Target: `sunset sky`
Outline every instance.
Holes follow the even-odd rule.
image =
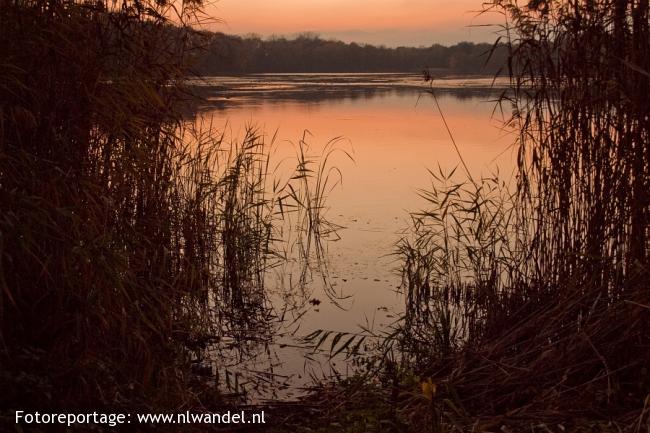
[[[428,46],[436,42],[447,45],[462,41],[493,42],[495,29],[483,27],[470,27],[477,24],[499,23],[499,15],[477,17],[477,11],[481,9],[482,0],[216,0],[205,11],[222,22],[208,25],[211,30],[234,34],[285,35],[289,36],[306,31],[318,33],[321,37],[390,46]]]

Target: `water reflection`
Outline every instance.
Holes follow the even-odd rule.
[[[396,94],[410,94],[417,97],[425,87],[422,76],[417,74],[262,74],[240,77],[208,77],[198,78],[189,82],[193,92],[203,100],[191,107],[196,110],[210,110],[216,107],[226,109],[238,105],[251,106],[265,104],[279,104],[299,101],[307,103],[336,103],[336,101],[392,97]],[[452,93],[456,98],[463,99],[485,98],[488,94],[495,98],[508,87],[505,79],[479,78],[446,78],[434,80],[435,90],[440,93]]]
[[[325,243],[329,280],[324,282],[317,270],[311,275],[299,298],[289,309],[288,293],[292,293],[303,269],[277,268],[268,284],[273,294],[274,316],[279,318],[274,343],[258,346],[257,357],[251,356],[244,368],[268,386],[266,397],[281,395],[287,398],[311,376],[330,375],[334,369],[345,370],[347,365],[334,366],[320,359],[310,363],[297,339],[314,331],[355,332],[360,324],[375,329],[389,326],[402,311],[403,301],[396,290],[400,282],[393,251],[409,221],[408,211],[416,211],[423,205],[417,194],[417,188],[426,188],[430,181],[429,170],[450,169],[459,164],[459,156],[424,84],[419,77],[399,74],[350,76],[334,74],[326,76],[302,75],[214,79],[196,84],[205,100],[193,106],[191,114],[197,121],[211,119],[212,127],[237,137],[244,134],[246,125],[254,124],[263,130],[269,142],[275,136],[274,158],[277,163],[276,176],[287,176],[293,165],[281,163],[292,158],[300,140],[308,130],[307,140],[314,154],[335,137],[337,147],[353,155],[354,159],[336,158],[332,162],[343,174],[342,184],[327,195],[327,208],[321,210],[333,224],[340,227],[338,240]],[[435,81],[439,103],[464,160],[474,178],[500,171],[500,177],[506,181],[514,174],[513,135],[502,127],[502,120],[494,102],[502,88],[489,88],[490,79]],[[336,290],[338,302],[332,302],[326,290]]]

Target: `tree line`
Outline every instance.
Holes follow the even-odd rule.
[[[402,47],[392,48],[324,39],[314,34],[301,34],[294,38],[272,37],[264,39],[257,35],[241,36],[207,32],[200,35],[203,39],[202,49],[195,53],[195,71],[197,75],[265,73],[350,72],[420,72],[425,69],[448,74],[494,74],[504,65],[508,54],[505,45],[495,45],[484,43],[461,42],[451,46],[436,44],[426,47]]]

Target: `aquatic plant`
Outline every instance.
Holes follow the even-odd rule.
[[[413,235],[401,242],[407,310],[402,338],[407,353],[412,353],[415,369],[438,385],[438,404],[444,414],[445,429],[520,428],[523,424],[562,423],[580,418],[611,419],[634,430],[647,423],[649,310],[648,259],[650,156],[648,152],[648,106],[646,98],[649,80],[648,2],[614,1],[529,2],[526,7],[505,0],[486,5],[489,10],[502,10],[507,23],[502,31],[511,51],[507,69],[512,85],[498,103],[503,113],[511,113],[507,124],[518,132],[518,175],[516,185],[506,189],[496,180],[450,182],[448,176],[437,175],[434,186],[423,194],[430,207],[414,216]]]
[[[51,409],[69,412],[86,408],[121,408],[128,412],[185,408],[224,403],[226,396],[214,369],[226,363],[224,347],[245,352],[248,346],[269,336],[273,319],[264,282],[266,272],[280,256],[275,229],[292,207],[309,216],[308,239],[323,237],[319,229],[327,225],[323,212],[329,164],[298,159],[295,179],[284,185],[275,185],[268,164],[268,142],[252,127],[239,142],[209,129],[193,128],[182,118],[183,105],[189,97],[182,83],[200,37],[188,26],[192,16],[200,13],[198,2],[179,5],[163,2],[124,2],[121,8],[109,2],[0,2],[2,77],[0,89],[0,275],[0,406],[5,410]],[[170,13],[178,12],[171,26]]]

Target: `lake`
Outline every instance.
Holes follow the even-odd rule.
[[[248,372],[270,371],[282,382],[271,381],[268,397],[282,388],[282,396],[291,397],[310,375],[322,377],[331,375],[333,368],[345,373],[346,363],[306,362],[300,349],[295,348],[298,338],[318,329],[340,332],[359,332],[359,325],[377,330],[390,326],[400,314],[403,301],[397,290],[400,283],[399,265],[392,254],[410,221],[409,212],[421,210],[425,205],[417,191],[431,184],[430,171],[449,171],[460,164],[459,152],[473,177],[490,176],[498,171],[501,179],[508,181],[514,176],[514,135],[503,127],[502,116],[495,101],[508,83],[487,78],[451,78],[434,80],[433,87],[444,121],[428,86],[418,74],[287,74],[240,77],[211,77],[193,81],[204,98],[195,108],[196,117],[233,137],[242,137],[247,125],[256,125],[270,141],[274,135],[275,155],[280,159],[290,156],[303,135],[315,153],[332,139],[337,139],[335,147],[341,149],[331,162],[342,172],[342,183],[328,195],[327,219],[338,226],[338,240],[327,242],[328,272],[331,284],[343,296],[350,296],[335,303],[330,301],[316,281],[306,297],[321,300],[320,305],[311,305],[291,328],[280,331],[271,348],[265,348],[261,357],[248,362]],[[460,166],[455,179],[463,180],[463,172]],[[450,137],[450,131],[458,147],[457,151]],[[346,157],[343,150],[353,157],[353,161]]]

